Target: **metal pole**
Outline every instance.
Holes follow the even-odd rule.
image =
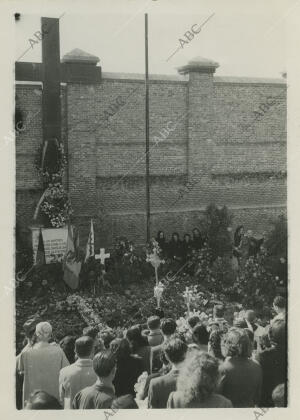
[[[150,165],[149,142],[149,87],[148,64],[148,15],[146,12],[145,17],[145,111],[146,145],[146,212],[147,234],[147,242],[151,241],[150,240]]]

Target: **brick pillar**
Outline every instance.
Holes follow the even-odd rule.
[[[93,123],[95,122],[95,97],[90,93],[91,85],[91,81],[83,79],[75,82],[71,82],[67,84],[67,134],[68,162],[69,166],[68,175],[69,194],[74,212],[74,221],[80,231],[82,243],[86,240],[89,230],[91,217],[95,223],[95,231],[98,227],[98,222],[97,217],[98,209],[96,183],[97,167],[97,155],[96,134]],[[68,64],[70,73],[75,75],[81,72],[77,69],[82,69],[82,74],[88,74],[89,67],[96,66],[99,58],[76,49],[64,56],[63,62]]]
[[[213,79],[213,75],[216,69],[219,65],[215,62],[202,58],[196,58],[178,70],[180,74],[189,74],[188,93],[188,107],[189,111],[188,118],[188,178],[187,182],[190,189],[186,199],[188,205],[193,207],[204,206],[208,204],[201,199],[201,192],[208,187],[210,175],[210,170],[214,155],[214,133],[213,129],[214,125],[213,94],[214,96]]]

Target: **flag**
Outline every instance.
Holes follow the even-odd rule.
[[[65,282],[70,288],[74,290],[78,288],[79,284],[79,276],[81,269],[81,262],[76,260],[76,256],[74,243],[71,226],[69,224],[68,228],[68,232],[66,252],[63,265],[64,271],[64,278],[63,276]]]
[[[79,257],[79,231],[76,227],[75,230],[73,227],[73,232],[74,244],[76,260],[78,261]]]
[[[94,248],[94,231],[93,222],[91,218],[91,222],[90,231],[87,243],[86,250],[85,262],[91,257],[95,255]]]
[[[36,256],[35,265],[40,266],[46,264],[45,252],[44,248],[44,244],[43,240],[42,231],[40,227],[39,234],[39,238],[37,251]]]
[[[44,168],[44,162],[47,149],[48,145],[48,141],[47,139],[44,143],[42,152],[41,165],[42,171]]]

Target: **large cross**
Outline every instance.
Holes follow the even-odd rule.
[[[100,252],[99,254],[95,254],[95,260],[100,259],[102,265],[105,265],[105,260],[108,258],[110,258],[110,253],[105,253],[105,248],[100,248]]]
[[[60,63],[60,56],[59,18],[53,18],[41,17],[42,49],[42,63],[20,62],[15,62],[15,76],[17,81],[37,81],[43,83],[43,89],[42,104],[43,110],[42,114],[43,118],[43,141],[50,141],[56,139],[61,142],[61,83],[75,82],[90,83],[101,83],[101,67],[75,63]]]

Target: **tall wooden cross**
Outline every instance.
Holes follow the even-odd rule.
[[[61,83],[75,82],[90,83],[101,83],[101,69],[100,67],[76,63],[60,63],[60,56],[59,18],[53,18],[41,17],[42,51],[42,63],[20,62],[15,62],[15,71],[16,81],[37,81],[43,83],[42,109],[43,127],[43,141],[52,141],[56,139],[61,142]]]

